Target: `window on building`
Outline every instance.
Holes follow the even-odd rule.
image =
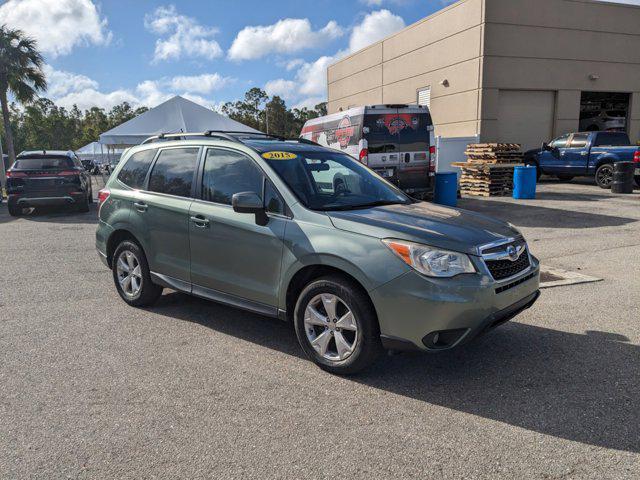
[[[417,96],[417,101],[418,105],[430,107],[431,99],[431,88],[430,86],[419,90]]]
[[[222,204],[231,205],[233,194],[243,192],[254,192],[261,196],[262,190],[263,174],[251,158],[242,153],[223,149],[209,149],[206,156],[202,184],[202,199],[208,201]]]
[[[149,181],[149,191],[184,197],[190,197],[195,169],[197,164],[198,148],[177,148],[175,149],[167,149],[161,151],[152,171]]]
[[[120,171],[117,178],[120,181],[126,185],[134,189],[143,189],[145,180],[150,166],[157,151],[157,149],[149,149],[133,154],[126,162]]]

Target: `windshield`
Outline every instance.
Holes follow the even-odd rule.
[[[267,159],[266,161],[306,207],[315,210],[347,210],[384,205],[414,203],[411,199],[402,192],[347,155],[336,152],[295,152],[295,159]]]

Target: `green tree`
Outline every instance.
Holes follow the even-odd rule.
[[[42,70],[44,60],[37,48],[36,40],[26,36],[21,30],[11,29],[3,24],[0,28],[0,101],[8,155],[11,162],[15,161],[15,151],[8,99],[8,93],[12,94],[17,101],[23,104],[28,104],[34,101],[38,93],[45,90],[47,86],[45,76]]]

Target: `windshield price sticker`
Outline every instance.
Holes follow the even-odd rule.
[[[262,157],[269,160],[291,160],[297,158],[297,155],[289,152],[277,151],[270,152],[266,152],[262,154]]]

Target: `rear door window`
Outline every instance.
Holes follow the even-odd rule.
[[[207,150],[202,181],[202,200],[228,205],[232,205],[232,196],[237,193],[244,192],[253,192],[262,195],[264,175],[251,158],[240,152],[229,150],[212,148]]]
[[[587,146],[590,134],[574,134],[572,138],[570,143],[569,148],[583,148]]]
[[[597,134],[595,146],[630,146],[631,144],[628,135],[624,133],[606,133],[602,132]]]
[[[364,136],[367,142],[369,154],[389,153],[400,152],[399,139],[397,134],[391,126],[397,117],[397,114],[365,114],[363,124],[365,128],[365,132]]]
[[[159,155],[153,167],[149,182],[149,191],[184,197],[190,197],[195,173],[199,148],[178,148],[161,150]]]
[[[156,154],[157,149],[150,149],[133,154],[120,171],[118,175],[118,180],[130,187],[137,190],[145,188],[145,180],[150,166]]]

